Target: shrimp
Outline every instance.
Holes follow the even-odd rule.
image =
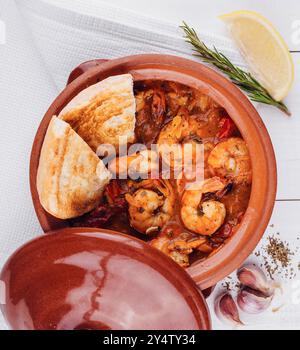
[[[184,267],[184,268],[189,266],[189,255],[185,252],[183,252],[179,250],[172,250],[169,248],[170,244],[170,239],[165,236],[161,236],[156,238],[151,241],[150,245],[158,249],[169,257],[182,267]]]
[[[200,239],[199,237],[193,238],[189,237],[190,235],[183,233],[169,244],[168,249],[171,250],[176,250],[189,255],[190,254],[192,253],[194,249],[196,249],[203,244],[206,243],[206,239],[201,237]]]
[[[171,239],[164,235],[162,235],[151,241],[151,245],[164,253],[171,258],[182,267],[189,267],[189,256],[193,251],[197,249],[202,245],[206,243],[206,238],[193,237],[192,234],[183,232],[179,236],[174,239]]]
[[[244,140],[240,138],[234,137],[236,138],[230,138],[217,144],[210,154],[208,158],[208,164],[211,170],[214,175],[230,179],[237,184],[246,183],[250,184],[252,179],[251,164],[250,158],[247,146]]]
[[[170,245],[170,240],[167,236],[163,235],[160,235],[160,236],[151,240],[150,245],[154,247],[159,250],[165,254],[169,256],[170,250],[168,249],[169,243]]]
[[[193,189],[193,185],[198,186],[198,181],[197,181],[200,177],[201,181],[211,176],[211,174],[207,164],[208,158],[210,153],[214,147],[213,143],[209,141],[204,141],[203,146],[203,153],[204,161],[202,165],[203,165],[204,169],[200,169],[195,167],[192,172],[188,173],[190,172],[184,171],[176,180],[177,190],[180,196],[181,195],[182,195],[185,190],[188,189]]]
[[[115,158],[109,163],[108,168],[113,174],[121,178],[127,178],[127,176],[136,179],[141,177],[143,178],[150,173],[155,176],[159,170],[159,159],[158,155],[155,151],[149,150],[143,150],[145,151],[138,152],[131,155]]]
[[[164,164],[168,165],[166,172],[174,171],[175,178],[181,177],[183,173],[188,174],[188,177],[192,177],[196,174],[200,174],[204,172],[203,160],[204,156],[203,145],[201,121],[188,115],[183,110],[182,113],[173,118],[174,119],[164,127],[160,133],[157,143],[159,152]]]
[[[142,181],[136,185],[135,189],[138,189],[132,194],[126,193],[125,198],[129,205],[129,213],[130,225],[139,232],[146,234],[150,234],[154,232],[158,232],[168,221],[172,216],[174,212],[175,200],[175,196],[172,188],[170,184],[167,180],[152,180],[148,180]]]
[[[203,194],[210,193],[222,190],[226,186],[219,178],[215,177],[206,180],[201,184],[200,189],[194,190],[186,190],[182,196],[181,205],[181,218],[186,228],[193,232],[203,235],[212,235],[224,222],[226,214],[226,209],[223,203],[216,200],[212,200],[202,201]]]

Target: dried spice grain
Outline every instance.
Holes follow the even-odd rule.
[[[274,275],[275,273],[286,279],[293,279],[296,275],[291,263],[292,261],[292,257],[296,254],[290,248],[288,242],[281,240],[279,232],[275,235],[271,235],[267,238],[268,242],[260,251],[255,254],[257,257],[261,257],[264,260],[260,267],[264,267],[271,279],[274,279]]]
[[[273,236],[269,236],[268,238],[269,242],[265,248],[268,255],[270,256],[274,263],[279,264],[284,268],[288,266],[291,260],[291,256],[295,254],[290,250],[289,245],[288,243],[284,242],[278,237]]]

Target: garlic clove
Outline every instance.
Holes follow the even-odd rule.
[[[215,305],[214,306],[216,315],[222,322],[226,322],[230,324],[235,326],[238,325],[243,325],[243,324],[240,319],[239,312],[236,304],[232,297],[229,293],[225,292],[217,297],[215,301]]]
[[[273,295],[274,291],[274,289],[270,282],[267,279],[265,275],[262,270],[258,267],[254,265],[246,265],[238,270],[237,272],[237,276],[242,285],[246,286],[252,289],[259,291],[267,296],[272,295]]]
[[[243,287],[239,292],[237,296],[237,302],[240,309],[245,312],[251,314],[257,314],[262,312],[266,310],[270,305],[273,298],[273,294],[269,295],[267,295],[260,291],[247,287]]]

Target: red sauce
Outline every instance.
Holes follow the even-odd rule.
[[[237,127],[224,109],[208,96],[197,90],[177,83],[165,81],[145,81],[136,83],[134,88],[137,105],[136,122],[135,132],[138,143],[143,143],[148,147],[156,142],[163,127],[179,114],[186,115],[196,124],[201,133],[201,138],[211,143],[213,147],[221,141],[231,137],[241,137]],[[171,241],[183,233],[188,233],[192,239],[200,236],[188,230],[183,224],[180,217],[181,199],[175,181],[171,181],[176,197],[173,217],[169,221],[158,233],[149,236],[139,233],[130,226],[127,204],[123,197],[127,190],[125,181],[113,180],[107,189],[111,192],[111,186],[120,188],[114,197],[107,201],[106,195],[101,207],[107,209],[104,215],[105,220],[93,220],[93,212],[71,222],[76,226],[88,226],[105,227],[138,237],[145,240],[150,241],[158,237],[166,237]],[[190,264],[197,260],[206,258],[220,248],[235,231],[248,205],[251,191],[251,184],[244,183],[240,184],[231,183],[219,196],[218,200],[226,206],[226,217],[222,226],[213,235],[204,237],[207,242],[190,254]],[[205,171],[205,178],[214,176],[206,166]]]

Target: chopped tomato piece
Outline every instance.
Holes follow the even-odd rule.
[[[124,213],[127,209],[127,203],[125,198],[117,198],[112,205],[102,204],[100,205],[93,211],[80,218],[80,220],[74,220],[73,223],[74,226],[92,227],[96,227],[100,228],[107,224],[114,216]]]
[[[122,189],[118,181],[114,181],[113,179],[106,187],[105,190],[105,194],[107,201],[111,204],[115,202],[116,198],[117,198],[126,192]]]
[[[222,139],[231,137],[236,133],[237,129],[234,123],[231,118],[227,117],[225,117],[220,120],[220,130],[217,135],[218,138]]]

